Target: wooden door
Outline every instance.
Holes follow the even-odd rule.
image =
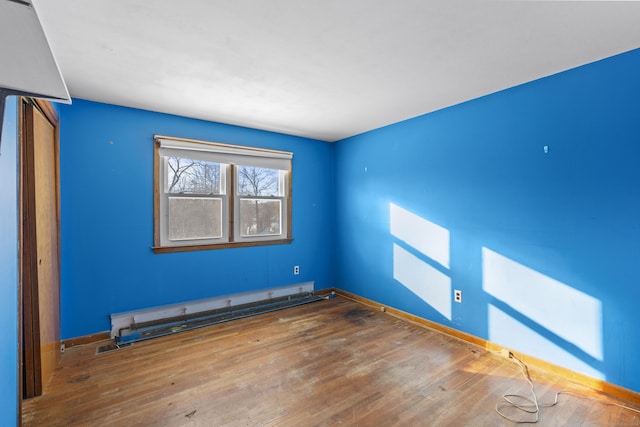
[[[23,369],[23,396],[26,398],[40,395],[52,374],[59,358],[60,327],[59,310],[59,292],[60,270],[59,263],[58,146],[57,116],[49,103],[37,102],[24,98],[21,103],[22,147],[21,157],[22,177],[21,187],[22,203],[22,238],[21,263],[22,267]]]

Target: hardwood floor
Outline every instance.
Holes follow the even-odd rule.
[[[500,417],[493,409],[506,393],[528,394],[529,388],[515,363],[483,349],[341,297],[142,342],[117,350],[95,355],[97,344],[71,348],[64,354],[43,396],[23,402],[23,426],[334,426],[510,426],[515,424]],[[550,402],[559,390],[577,391],[599,399],[561,395],[557,406],[541,409],[539,426],[601,426],[640,425],[640,414],[608,404],[614,402],[634,406],[569,383],[564,383],[544,373],[531,372],[540,402]]]

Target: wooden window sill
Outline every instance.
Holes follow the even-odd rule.
[[[152,249],[156,254],[161,253],[186,252],[189,251],[212,250],[222,249],[244,247],[261,246],[274,245],[289,244],[294,240],[291,238],[284,239],[243,242],[233,242],[217,244],[192,245],[174,246],[153,246]]]

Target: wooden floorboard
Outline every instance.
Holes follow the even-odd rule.
[[[529,388],[515,363],[476,346],[341,297],[137,343],[121,349],[96,355],[96,347],[106,342],[67,349],[42,396],[24,401],[22,421],[25,426],[394,426],[510,426],[515,424],[500,417],[493,409],[506,393],[528,394]],[[584,393],[598,401],[579,396],[560,395],[560,405],[541,409],[539,426],[605,426],[640,425],[640,414],[609,404],[615,402],[629,406],[633,405],[563,381],[543,372],[531,372],[541,402],[553,401],[556,391],[567,390]],[[520,419],[524,415],[509,412]]]

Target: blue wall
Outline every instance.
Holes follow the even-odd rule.
[[[17,424],[18,408],[18,323],[18,216],[17,211],[18,203],[17,178],[18,174],[17,161],[17,100],[13,96],[7,98],[5,108],[0,147],[0,307],[0,355],[0,425],[10,426]]]
[[[335,154],[337,229],[336,278],[338,287],[443,324],[640,392],[640,366],[635,355],[640,352],[639,313],[640,286],[640,50],[636,50],[478,99],[340,141]],[[451,301],[454,288],[463,291],[462,304]]]
[[[110,329],[109,314],[119,312],[315,280],[316,289],[334,286],[333,273],[334,243],[329,237],[334,229],[333,200],[333,146],[325,142],[81,100],[74,100],[73,106],[59,106],[61,126],[61,335],[63,339],[90,334]],[[292,168],[293,202],[293,244],[164,254],[154,254],[151,249],[153,242],[153,134],[166,135],[290,151],[294,153]],[[300,265],[300,275],[293,276],[293,265]]]

